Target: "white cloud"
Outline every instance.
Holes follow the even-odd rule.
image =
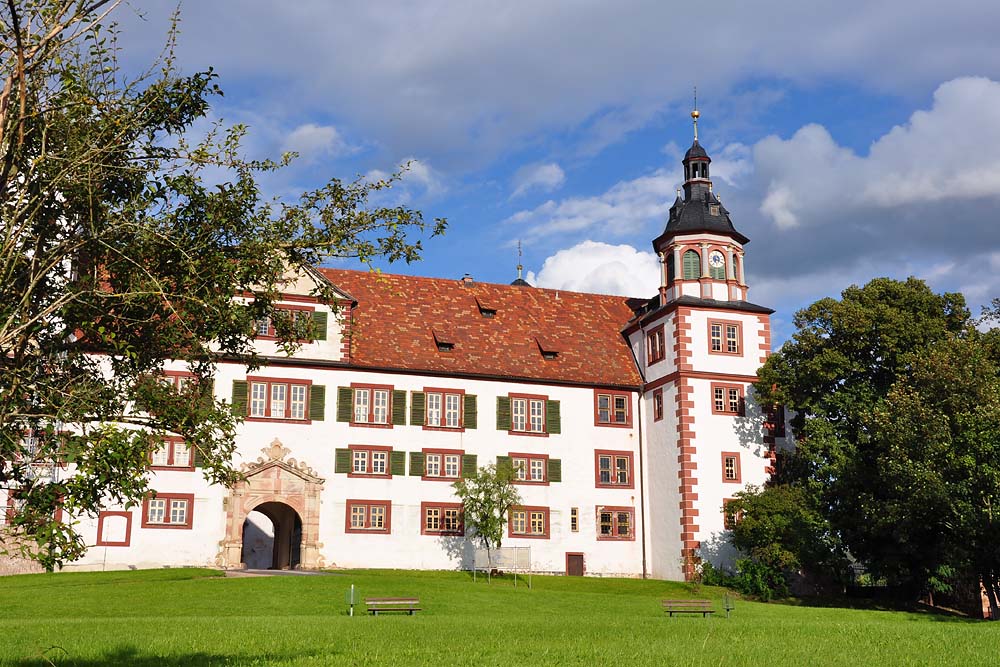
[[[410,201],[417,197],[432,198],[439,197],[448,190],[443,176],[427,162],[410,156],[400,161],[400,167],[394,172],[378,169],[369,170],[364,176],[364,180],[371,182],[388,180],[397,171],[400,175],[399,180],[391,186],[393,195],[382,197],[395,203]]]
[[[338,157],[356,152],[357,148],[351,146],[346,143],[338,130],[334,126],[305,123],[292,130],[286,137],[282,148],[283,152],[293,151],[299,154],[300,158],[307,163],[311,163],[323,157]]]
[[[587,240],[567,249],[561,250],[546,259],[537,275],[529,270],[527,277],[528,282],[540,287],[635,297],[650,297],[656,293],[660,284],[660,271],[658,259],[652,252],[642,252],[629,245],[613,245]]]
[[[565,173],[557,163],[537,163],[526,165],[518,169],[512,180],[514,188],[511,198],[515,198],[523,195],[532,190],[538,190],[546,192],[550,192],[562,186],[565,181]]]

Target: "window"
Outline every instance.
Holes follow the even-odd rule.
[[[711,383],[712,399],[712,414],[729,415],[743,415],[744,409],[743,386],[717,383]]]
[[[694,250],[687,250],[682,257],[683,279],[697,279],[701,277],[701,258],[699,253]]]
[[[511,412],[511,430],[515,432],[541,434],[545,432],[546,397],[520,396],[510,396]]]
[[[663,360],[665,356],[664,327],[661,325],[647,334],[647,365],[651,365]]]
[[[422,502],[421,507],[422,525],[421,534],[463,536],[464,528],[460,503],[434,503]]]
[[[423,449],[424,459],[424,479],[433,479],[456,480],[462,475],[462,461],[464,452],[460,450],[435,450]]]
[[[194,470],[194,450],[186,444],[182,438],[176,437],[166,437],[157,448],[153,449],[150,455],[150,468],[156,470],[168,470],[172,469],[185,470]]]
[[[462,427],[462,409],[464,397],[462,392],[455,390],[425,389],[424,393],[426,409],[424,428],[438,428],[457,429]]]
[[[510,458],[511,464],[514,470],[516,483],[535,484],[547,484],[549,480],[547,472],[548,466],[548,455],[517,454],[511,453]]]
[[[143,511],[142,528],[175,528],[188,529],[192,528],[194,494],[168,494],[158,493],[153,496],[147,497],[143,504]]]
[[[175,371],[165,371],[158,377],[158,381],[172,388],[178,392],[183,392],[187,386],[195,381],[195,375],[189,372]]]
[[[631,426],[630,397],[628,393],[612,392],[605,392],[595,389],[595,425],[612,426],[622,426],[627,427]]]
[[[291,380],[272,378],[247,377],[249,397],[249,419],[293,421],[309,422],[309,395],[311,380]]]
[[[312,306],[288,305],[283,304],[275,309],[280,317],[289,319],[289,323],[294,331],[311,332],[317,340],[325,340],[327,312],[316,312]],[[265,317],[256,321],[254,331],[256,339],[267,340],[277,340],[278,336],[274,321],[270,318]],[[299,339],[300,342],[305,342],[313,339],[304,337]]]
[[[709,330],[709,352],[715,354],[740,355],[742,348],[742,326],[740,322],[720,320],[710,320],[708,324]]]
[[[634,508],[626,507],[602,507],[597,508],[598,540],[635,540],[634,516]]]
[[[658,421],[663,419],[664,412],[663,395],[662,387],[654,390],[653,395],[653,413],[654,421]]]
[[[98,516],[98,522],[96,546],[130,546],[130,541],[132,518],[132,513],[124,511],[101,511]]]
[[[515,507],[510,510],[508,521],[508,537],[549,538],[549,507]]]
[[[766,412],[766,419],[765,428],[771,437],[782,438],[786,436],[785,415],[784,407],[780,405],[769,407]]]
[[[728,530],[733,530],[742,518],[742,512],[736,509],[733,505],[736,502],[733,498],[723,499],[723,518],[724,528]]]
[[[599,450],[595,452],[596,486],[603,487],[634,488],[632,470],[633,454],[629,452]]]
[[[391,446],[359,446],[351,445],[349,447],[351,458],[349,477],[391,477],[390,462]]]
[[[391,533],[391,503],[386,500],[348,500],[346,507],[346,520],[345,533],[364,533],[387,534]]]
[[[739,452],[722,452],[722,472],[723,470],[722,481],[729,483],[741,483],[741,464]]]
[[[579,532],[579,508],[573,506],[570,510],[570,528],[571,532]]]

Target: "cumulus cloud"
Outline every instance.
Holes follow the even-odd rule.
[[[336,127],[328,125],[318,125],[314,123],[305,123],[293,129],[286,137],[282,148],[283,152],[293,151],[299,154],[300,158],[310,164],[323,157],[338,157],[356,152],[357,148],[348,145]]]
[[[556,163],[535,163],[519,168],[511,181],[514,188],[511,198],[516,198],[525,194],[530,191],[535,190],[550,192],[562,186],[565,181],[565,174],[562,168]]]
[[[643,252],[629,245],[613,245],[587,240],[567,249],[561,250],[546,259],[538,273],[528,271],[527,280],[535,286],[575,291],[637,297],[648,297],[656,293],[660,284],[660,271],[658,259],[652,252]]]
[[[417,197],[434,198],[443,195],[447,190],[444,177],[425,160],[409,157],[400,161],[401,169],[399,180],[392,185],[391,198],[387,193],[382,197],[395,203],[405,202]],[[371,169],[363,176],[367,182],[383,181],[390,179],[394,172],[381,169]]]

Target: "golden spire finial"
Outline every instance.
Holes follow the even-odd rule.
[[[700,113],[697,107],[697,88],[695,85],[694,90],[694,108],[691,113],[691,116],[693,120],[694,132],[694,140],[697,141],[698,139],[698,118],[700,117]]]
[[[517,244],[518,254],[517,276],[518,280],[522,279],[523,266],[521,262],[522,256],[522,247],[521,242],[519,239]]]

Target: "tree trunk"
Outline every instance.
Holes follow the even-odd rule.
[[[1000,593],[1000,581],[995,570],[990,570],[981,574],[981,582],[989,604],[989,620],[1000,620],[1000,605],[998,605],[998,593]]]

